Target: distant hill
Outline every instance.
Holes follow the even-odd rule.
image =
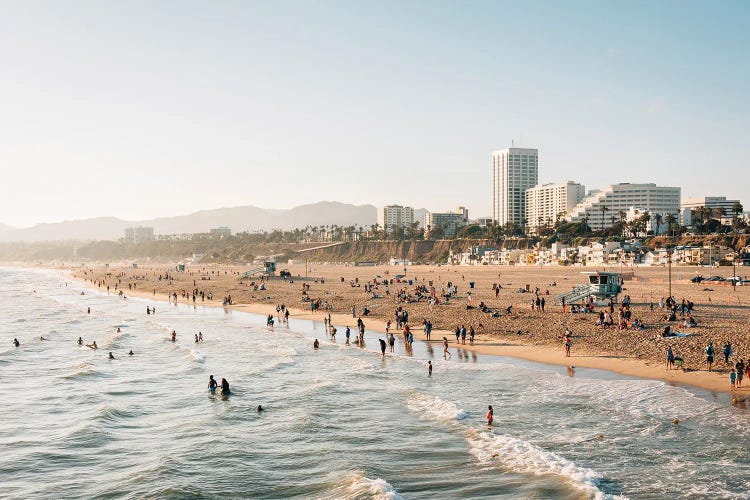
[[[251,206],[233,207],[199,211],[188,215],[158,218],[149,220],[129,221],[113,217],[105,217],[41,224],[28,228],[18,229],[0,225],[0,241],[21,241],[25,242],[42,241],[87,240],[116,240],[123,237],[125,228],[133,226],[146,226],[153,227],[156,234],[200,233],[221,226],[229,226],[233,232],[279,229],[287,230],[309,226],[336,225],[344,226],[353,225],[366,228],[377,222],[376,207],[369,205],[355,205],[324,201],[312,204],[298,206],[291,209],[267,209]]]

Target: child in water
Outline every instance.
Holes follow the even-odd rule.
[[[491,405],[488,406],[488,411],[486,415],[487,423],[488,426],[491,426],[493,422],[493,418],[494,414],[493,409]]]

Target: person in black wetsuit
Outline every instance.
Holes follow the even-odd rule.
[[[81,337],[80,336],[77,342],[79,346],[82,346],[83,345],[83,341]]]
[[[230,390],[228,381],[224,378],[222,378],[221,385],[221,395],[223,396],[227,396],[230,394]]]
[[[313,344],[314,349],[318,349],[319,347],[319,342],[316,338]]]
[[[13,343],[15,347],[20,347],[20,343],[17,338],[14,338],[14,339]]]
[[[114,357],[112,352],[109,352],[109,354],[108,359],[113,360],[116,358]]]
[[[379,340],[381,351],[383,358],[384,358],[386,350],[386,344],[385,340],[381,339],[379,339]]]

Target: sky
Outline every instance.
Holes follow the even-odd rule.
[[[748,173],[750,61],[750,2],[480,1],[142,1],[114,2],[5,0],[0,29],[0,223],[23,227],[38,223],[111,215],[131,220],[190,213],[196,210],[243,205],[282,209],[323,200],[379,205],[397,203],[439,211],[467,205],[471,217],[491,215],[492,152],[512,145],[539,148],[539,182],[578,181],[591,190],[618,182],[647,182],[682,187],[682,196],[725,195],[750,205]]]

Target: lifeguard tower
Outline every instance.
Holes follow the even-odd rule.
[[[589,296],[593,296],[599,302],[606,301],[613,297],[614,302],[617,302],[617,297],[622,291],[623,277],[621,273],[607,272],[583,272],[588,278],[588,284],[575,286],[571,291],[558,295],[554,299],[554,303],[558,305],[562,304],[564,299],[565,304],[580,303]]]
[[[274,256],[270,256],[264,261],[262,266],[259,266],[248,271],[243,274],[243,278],[248,278],[259,275],[273,276],[276,271],[276,264]]]

